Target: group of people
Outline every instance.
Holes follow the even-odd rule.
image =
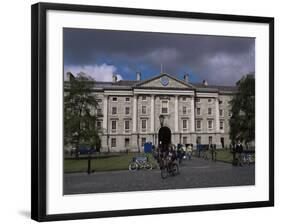
[[[177,160],[180,164],[182,160],[187,158],[190,160],[192,159],[193,145],[191,144],[183,144],[185,145],[178,144],[178,146],[176,146],[172,144],[159,144],[158,148],[154,150],[153,154],[155,159],[156,159],[159,164],[164,161],[166,161],[170,164]]]

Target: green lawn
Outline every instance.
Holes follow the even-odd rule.
[[[124,170],[128,170],[129,163],[131,162],[133,157],[136,156],[143,156],[146,154],[142,153],[108,153],[104,154],[97,154],[92,155],[91,165],[91,169],[95,171],[103,171]],[[64,163],[64,172],[66,173],[81,172],[87,172],[88,166],[88,162],[87,157],[84,156],[78,160],[71,158],[65,158]],[[148,157],[153,166],[153,168],[155,168],[157,164],[151,154],[147,154]]]
[[[217,151],[217,161],[227,162],[228,163],[232,163],[233,158],[233,154],[229,151],[231,150],[219,149]]]

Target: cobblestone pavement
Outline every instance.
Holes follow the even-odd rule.
[[[176,176],[169,176],[166,180],[161,178],[159,169],[149,170],[129,171],[96,172],[89,175],[85,173],[64,174],[64,194],[96,193],[117,192],[133,191],[173,189],[196,188],[213,187],[232,186],[251,185],[255,184],[255,165],[247,165],[240,167],[235,167],[230,164],[219,162],[206,161],[202,159],[194,158],[194,159],[185,161],[180,166],[180,174]]]

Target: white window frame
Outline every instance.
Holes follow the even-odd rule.
[[[124,123],[124,128],[125,132],[129,131],[130,129],[130,121],[129,120],[125,120]],[[126,128],[126,123],[128,123],[128,128]]]
[[[147,128],[147,119],[141,119],[141,130],[142,132],[146,132]],[[143,121],[144,123],[145,121],[145,128],[143,128],[143,123],[144,125]]]
[[[141,140],[141,146],[143,147],[146,142],[146,137],[142,137]],[[144,139],[144,143],[143,141]]]
[[[125,108],[125,115],[130,115],[130,107],[126,107]],[[127,108],[129,109],[129,113],[127,113]]]
[[[220,129],[222,131],[224,130],[224,126],[226,126],[224,125],[224,121],[222,120],[220,121]],[[221,126],[221,124],[223,125]],[[222,127],[222,128],[221,128]]]
[[[202,120],[196,120],[196,126],[196,130],[202,130]],[[200,122],[200,127],[199,129],[197,123],[198,125],[198,123],[197,122]]]
[[[185,115],[187,114],[187,108],[188,107],[184,106],[182,108],[182,114]],[[185,111],[184,109],[185,107]]]
[[[160,114],[165,114],[165,115],[169,114],[169,100],[162,100],[161,103],[161,112]],[[167,102],[167,113],[163,113],[163,110],[162,110],[164,107],[163,106],[164,102]]]
[[[111,138],[111,148],[113,148],[117,147],[117,139],[115,138]],[[113,147],[113,140],[115,140],[115,145]]]
[[[112,107],[112,111],[111,109],[112,115],[117,115],[118,111],[118,108],[116,106]],[[113,113],[113,108],[116,108],[116,113]]]
[[[183,119],[182,122],[182,128],[184,131],[188,130],[188,119]],[[184,127],[184,122],[186,125],[186,127]]]
[[[213,130],[214,125],[213,122],[214,124],[213,120],[207,120],[207,124],[208,130]],[[209,126],[209,122],[211,122],[211,129]]]
[[[196,110],[196,115],[200,116],[202,113],[202,111],[200,107],[197,107]],[[198,108],[200,112],[199,114],[198,112]]]
[[[130,102],[131,100],[131,98],[129,97],[125,97],[125,102]],[[128,99],[130,100],[127,100]]]
[[[220,117],[224,117],[224,109],[219,109],[219,114]],[[220,112],[221,110],[222,112],[221,114]]]
[[[209,107],[208,107],[207,111],[207,115],[210,116],[214,115],[213,114],[213,109]],[[209,108],[211,112],[210,114],[209,112]]]
[[[183,136],[183,144],[187,144],[187,136]]]
[[[117,128],[117,121],[116,120],[112,120],[111,123],[111,128],[112,132],[116,132]],[[113,128],[113,122],[115,122],[115,128]]]

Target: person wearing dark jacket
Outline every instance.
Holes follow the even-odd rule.
[[[242,159],[243,147],[240,141],[238,141],[238,144],[236,146],[236,152],[238,155],[237,166],[242,166]]]

